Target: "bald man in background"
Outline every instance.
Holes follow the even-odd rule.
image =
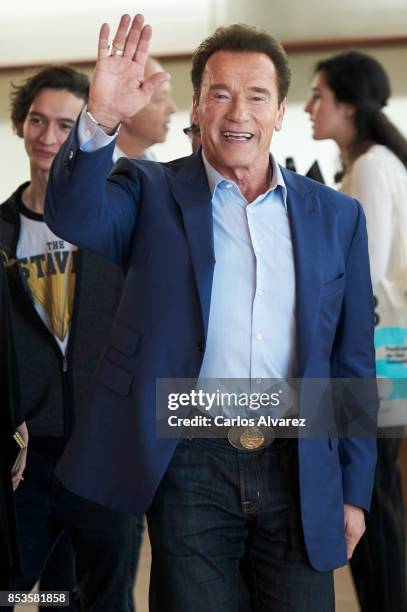
[[[171,87],[168,81],[159,86],[155,91],[148,104],[132,118],[123,122],[117,140],[113,158],[114,163],[121,157],[125,157],[157,161],[155,156],[149,149],[152,145],[165,142],[169,128],[171,115],[176,111],[176,106],[171,96]],[[163,67],[153,58],[149,57],[146,64],[144,76],[145,80],[157,72],[163,72]]]

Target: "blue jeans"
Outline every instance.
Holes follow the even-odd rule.
[[[79,591],[81,612],[129,612],[129,590],[132,586],[134,575],[134,547],[138,544],[136,540],[135,518],[129,515],[111,510],[80,497],[65,489],[53,474],[57,460],[51,456],[34,451],[29,451],[24,479],[15,494],[18,530],[22,552],[23,566],[23,575],[12,580],[11,590],[29,590],[34,586],[51,551],[61,536],[65,533],[69,536],[74,551],[76,575]]]
[[[278,440],[266,449],[248,452],[235,449],[225,440],[181,440],[147,514],[152,550],[152,564],[150,588],[150,612],[244,612],[330,612],[334,610],[333,572],[318,572],[311,567],[307,557],[300,517],[297,445],[296,440]],[[242,583],[249,592],[249,600],[242,598]]]

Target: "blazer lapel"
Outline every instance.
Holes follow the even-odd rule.
[[[322,266],[321,251],[321,238],[322,234],[319,201],[312,186],[306,191],[301,181],[301,185],[295,175],[287,172],[282,168],[283,175],[287,188],[287,204],[293,244],[296,281],[296,340],[297,376],[301,377],[306,369],[308,353],[310,348],[315,330],[320,298]]]
[[[208,325],[213,274],[215,261],[214,250],[212,209],[211,196],[200,154],[199,153],[188,158],[177,173],[170,178],[170,186],[172,193],[182,212],[185,230],[189,246],[194,273],[200,301],[205,335],[206,339]]]

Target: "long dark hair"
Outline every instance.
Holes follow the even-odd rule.
[[[315,67],[315,72],[322,72],[337,101],[353,104],[356,108],[355,119],[356,137],[350,149],[351,158],[355,159],[366,150],[366,145],[370,142],[383,145],[393,152],[407,168],[407,141],[401,133],[382,111],[386,105],[391,94],[391,90],[388,76],[382,65],[370,55],[354,50],[337,54],[329,58],[319,61]],[[334,178],[339,181],[345,172],[345,168]]]

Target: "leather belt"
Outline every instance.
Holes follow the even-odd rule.
[[[281,441],[281,438],[276,440],[275,430],[271,427],[257,426],[233,426],[226,430],[224,436],[216,436],[214,437],[226,439],[230,445],[238,450],[251,451],[256,451],[266,448],[276,441]],[[189,415],[192,419],[193,416],[202,416],[202,413],[195,409],[190,411]],[[189,435],[185,435],[188,439],[192,439]]]

